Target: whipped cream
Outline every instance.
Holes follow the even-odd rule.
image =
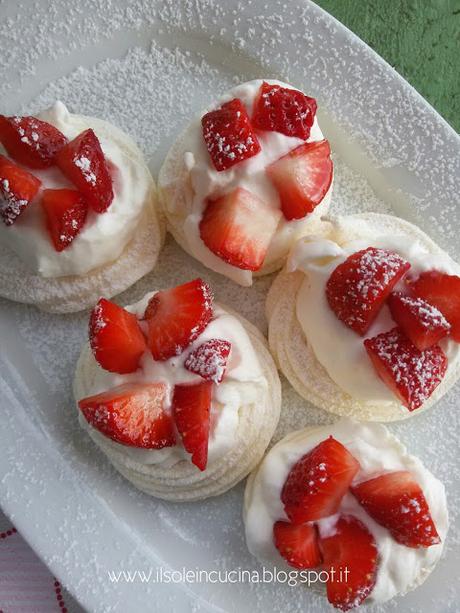
[[[361,423],[348,419],[344,419],[330,426],[308,428],[288,435],[269,452],[248,486],[245,496],[245,510],[244,514],[246,538],[249,550],[262,562],[274,566],[290,568],[279,554],[273,542],[273,524],[278,520],[287,519],[280,497],[284,483],[293,465],[302,457],[330,435],[343,444],[360,463],[361,469],[355,478],[356,482],[365,480],[365,476],[373,477],[381,473],[398,470],[409,470],[422,489],[442,543],[426,548],[409,548],[396,542],[385,528],[376,523],[350,493],[346,494],[336,515],[317,521],[320,534],[326,536],[334,532],[334,526],[340,514],[352,515],[365,524],[375,539],[379,554],[376,583],[367,601],[383,602],[400,593],[405,593],[419,584],[440,558],[448,528],[448,518],[444,486],[423,465],[419,459],[408,454],[405,448],[383,425],[372,423]]]
[[[70,140],[86,129],[92,127],[99,139],[113,179],[114,198],[108,210],[101,215],[89,209],[85,225],[69,247],[58,253],[54,248],[45,225],[45,219],[38,199],[31,203],[14,224],[8,227],[0,222],[0,240],[15,252],[32,271],[46,277],[58,277],[70,275],[83,275],[103,265],[114,261],[119,257],[134,234],[143,214],[152,186],[152,180],[145,166],[141,165],[132,152],[133,145],[130,139],[117,129],[115,138],[109,138],[110,125],[101,130],[100,122],[78,115],[70,114],[63,102],[56,102],[54,106],[37,116],[55,126]],[[44,170],[30,170],[42,183],[42,189],[76,189],[56,167]]]
[[[250,339],[242,324],[236,317],[228,313],[218,305],[214,305],[214,317],[201,335],[180,355],[165,361],[155,361],[149,350],[142,356],[140,368],[136,372],[128,374],[111,373],[101,368],[93,358],[92,381],[83,381],[85,397],[100,393],[126,383],[141,383],[164,382],[167,388],[165,407],[166,411],[170,411],[173,391],[176,384],[198,382],[204,379],[184,368],[184,363],[188,355],[205,341],[218,338],[231,342],[231,350],[223,381],[217,385],[213,385],[210,422],[211,422],[208,450],[208,464],[226,454],[235,444],[240,409],[251,410],[251,405],[260,400],[262,396],[268,392],[268,384]],[[85,428],[89,428],[94,436],[104,440],[133,460],[142,464],[160,464],[169,467],[184,459],[190,460],[190,456],[180,444],[180,435],[176,437],[178,442],[175,446],[159,449],[141,449],[120,444],[106,437],[87,423],[80,411],[79,413],[80,424]],[[155,292],[147,294],[140,302],[125,308],[139,317],[143,316],[148,302]],[[140,321],[140,326],[146,326],[145,322]]]
[[[407,236],[386,234],[372,237],[372,229],[368,226],[368,233],[363,226],[364,238],[339,245],[324,238],[312,237],[299,240],[291,252],[287,266],[289,273],[298,270],[305,272],[305,278],[297,295],[296,312],[298,321],[316,357],[333,381],[345,392],[364,404],[381,405],[394,404],[396,397],[378,376],[366,351],[363,342],[365,338],[374,337],[397,326],[385,304],[366,334],[361,337],[338,319],[330,307],[326,297],[326,284],[333,270],[353,253],[371,246],[395,251],[412,265],[407,274],[417,276],[423,271],[435,269],[451,274],[459,274],[459,266],[446,254],[430,253],[425,246]],[[448,358],[447,377],[458,364],[460,357],[460,345],[447,337],[439,343]],[[394,291],[400,290],[403,284],[400,280]]]
[[[183,161],[188,173],[179,197],[171,199],[168,203],[168,210],[173,213],[185,215],[184,230],[191,253],[208,267],[217,272],[222,273],[241,285],[248,286],[252,285],[252,272],[235,267],[225,262],[210,251],[201,239],[199,231],[199,224],[206,206],[206,198],[214,198],[230,192],[237,187],[242,187],[261,198],[269,208],[280,210],[280,200],[277,190],[266,175],[264,168],[306,141],[299,138],[287,136],[277,132],[258,131],[257,134],[262,150],[256,155],[224,171],[218,171],[214,168],[202,135],[201,118],[204,112],[193,121],[180,138]],[[264,265],[270,265],[286,255],[293,241],[306,234],[306,228],[324,213],[330,201],[331,187],[321,203],[313,212],[302,219],[290,221],[281,219],[267,251]],[[245,106],[251,118],[253,105],[263,80],[255,80],[239,85],[232,89],[215,103],[212,108],[218,108],[222,104],[234,98],[240,98]],[[316,116],[307,142],[319,141],[324,138],[318,123]],[[266,80],[266,82],[293,89],[290,85],[275,80]],[[182,211],[185,202],[186,212]]]

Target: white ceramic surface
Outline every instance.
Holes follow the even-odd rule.
[[[419,224],[459,259],[459,137],[425,101],[373,52],[347,30],[309,1],[151,0],[43,0],[35,3],[0,0],[0,110],[7,113],[34,112],[60,97],[72,111],[103,117],[130,133],[144,150],[155,175],[169,146],[189,118],[234,83],[258,77],[279,78],[301,88],[319,99],[321,124],[333,147],[336,172],[333,206],[342,212],[391,211]],[[243,485],[220,497],[200,504],[168,504],[142,495],[117,475],[79,427],[71,396],[72,371],[86,332],[87,313],[54,317],[22,305],[0,300],[0,505],[39,554],[88,611],[165,611],[318,612],[331,610],[326,602],[305,589],[278,585],[110,583],[108,570],[191,569],[261,569],[245,548],[241,516]],[[458,385],[436,409],[389,428],[446,484],[452,522],[445,556],[427,582],[419,590],[374,611],[388,611],[444,613],[459,611],[460,591],[457,584],[460,493],[458,465]],[[150,289],[176,284],[199,274],[212,283],[218,300],[229,304],[265,330],[263,303],[271,278],[258,279],[253,288],[240,288],[194,262],[169,240],[154,272],[118,298],[121,304],[132,303]],[[310,423],[326,423],[332,418],[306,404],[284,384],[284,413],[276,437]]]

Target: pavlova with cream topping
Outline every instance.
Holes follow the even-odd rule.
[[[369,214],[333,218],[324,226],[324,235],[300,240],[291,252],[286,269],[273,284],[267,302],[270,346],[282,370],[300,394],[320,407],[335,413],[352,415],[361,419],[390,420],[408,417],[433,404],[457,379],[460,373],[460,267],[422,231],[401,219],[384,215]]]
[[[195,500],[222,493],[244,478],[261,459],[277,425],[280,409],[280,382],[272,359],[261,334],[248,322],[225,307],[213,303],[212,290],[200,278],[177,287],[148,294],[140,302],[125,309],[105,299],[99,300],[90,317],[89,342],[83,350],[77,368],[74,387],[81,424],[122,474],[147,493],[170,500]]]
[[[110,296],[125,289],[154,266],[162,243],[163,233],[155,211],[155,185],[141,153],[132,140],[118,129],[103,121],[69,113],[63,102],[59,102],[36,117],[0,116],[0,139],[5,155],[0,155],[0,236],[2,246],[1,258],[10,260],[7,270],[11,273],[0,285],[0,292],[7,297],[44,306],[49,303],[57,310],[78,310],[68,299],[68,294],[80,294],[80,308],[85,308],[102,293]],[[129,260],[130,272],[125,272],[122,259]]]
[[[169,229],[183,248],[208,267],[245,286],[251,285],[254,274],[265,274],[281,268],[295,239],[310,234],[328,209],[331,195],[333,172],[329,143],[322,134],[316,115],[317,101],[289,85],[273,80],[256,80],[236,86],[200,117],[192,121],[170,150],[159,175],[159,192]]]
[[[365,602],[379,603],[414,589],[424,581],[440,559],[448,528],[448,519],[444,487],[418,459],[408,453],[402,444],[382,425],[344,419],[334,425],[307,428],[288,435],[272,448],[248,481],[245,494],[244,513],[246,540],[250,550],[263,564],[306,571],[316,569],[319,580],[314,586],[320,588],[325,586],[328,600],[334,607],[347,611]]]

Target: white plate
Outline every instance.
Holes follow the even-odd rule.
[[[144,148],[155,174],[168,147],[187,120],[235,81],[259,77],[277,77],[297,85],[319,99],[321,124],[335,151],[336,181],[334,204],[337,211],[390,210],[419,224],[458,257],[458,218],[454,209],[460,192],[458,165],[460,146],[458,137],[434,110],[384,62],[350,32],[310,2],[204,1],[163,1],[53,0],[21,6],[12,0],[0,1],[0,97],[3,112],[36,111],[59,96],[75,111],[102,116],[130,132]],[[186,585],[110,583],[107,570],[145,570],[155,567],[201,569],[260,568],[246,551],[241,523],[242,484],[224,496],[199,504],[166,504],[141,494],[120,478],[79,429],[71,397],[73,367],[86,332],[87,315],[47,316],[30,307],[3,301],[0,319],[1,359],[0,504],[53,571],[87,609],[97,611],[284,611],[328,611],[328,605],[305,589],[277,585],[205,584]],[[457,510],[460,506],[457,450],[459,415],[454,391],[432,411],[390,428],[446,483],[453,523],[445,556],[429,580],[418,590],[380,610],[448,612],[458,610]],[[199,274],[211,281],[219,299],[228,302],[264,329],[263,299],[271,279],[261,279],[253,289],[241,289],[201,268],[169,241],[157,270],[119,298],[122,303],[132,302],[152,287],[170,285]],[[306,404],[285,384],[284,415],[276,438],[290,429],[330,419]]]

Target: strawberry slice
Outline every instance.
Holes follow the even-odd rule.
[[[386,299],[394,287],[411,265],[395,252],[377,248],[369,247],[350,256],[342,263],[334,269],[327,283],[326,290],[327,299],[330,307],[341,321],[360,335],[365,334],[379,313]]]
[[[89,334],[90,344],[95,358],[102,368],[109,371],[124,374],[133,372],[138,368],[140,359],[146,348],[146,342],[141,330],[136,316],[116,304],[105,299],[101,298],[91,313],[89,324]]]
[[[257,154],[261,148],[252,126],[245,107],[240,99],[236,98],[224,104],[218,109],[205,114],[201,120],[203,137],[214,166],[217,171],[223,171]]]
[[[395,540],[399,543],[412,548],[425,548],[441,542],[423,492],[411,473],[407,471],[397,471],[384,474],[361,483],[351,488],[353,494],[371,517],[379,524],[388,529]]]
[[[170,415],[164,411],[164,404],[167,392],[167,386],[163,383],[143,384],[127,383],[102,393],[79,400],[78,405],[88,423],[104,435],[121,444],[139,448],[156,449],[173,446],[175,442],[173,423]]]
[[[192,462],[203,472],[207,465],[209,431],[210,427],[210,414],[212,390],[212,382],[204,381],[197,384],[179,384],[174,387],[172,406],[174,420],[185,450],[192,455]]]
[[[184,365],[186,369],[201,376],[204,380],[212,381],[217,384],[221,382],[224,376],[228,358],[231,348],[231,343],[225,340],[219,339],[212,339],[202,344],[189,355],[185,361]]]
[[[274,543],[280,554],[290,566],[299,569],[307,569],[316,567],[321,564],[322,559],[318,543],[318,533],[315,525],[311,524],[307,524],[295,525],[285,521],[278,521],[273,525]]]
[[[328,601],[335,607],[343,611],[347,611],[360,605],[371,593],[376,581],[377,560],[378,552],[375,540],[364,524],[352,516],[341,516],[335,526],[334,533],[320,539],[320,548],[323,555],[325,568],[329,573],[327,584],[327,593]]]
[[[46,122],[30,116],[20,117],[16,116],[8,117],[0,114],[0,141],[8,153],[16,162],[35,169],[44,169],[53,165],[56,154],[67,142],[67,138],[54,126]]]
[[[213,312],[213,295],[211,289],[202,279],[198,278],[192,281],[170,289],[157,292],[149,301],[144,317],[148,324],[148,345],[155,360],[165,360],[181,354],[187,346],[201,334],[211,320]]]
[[[433,270],[424,272],[414,281],[408,280],[409,286],[413,295],[421,298],[439,309],[451,326],[450,336],[457,342],[460,342],[460,276],[450,275],[437,271]]]
[[[41,181],[25,170],[15,164],[2,155],[0,155],[0,215],[5,225],[9,226],[13,224],[19,216],[27,207],[37,194],[41,185]]]
[[[286,220],[301,219],[311,212],[320,204],[327,192],[332,182],[333,166],[330,156],[330,147],[327,139],[317,142],[307,143],[299,146],[268,166],[266,172],[276,188],[280,197],[282,211]]]
[[[56,162],[63,173],[85,197],[92,208],[99,213],[105,212],[112,202],[114,197],[111,177],[109,173],[107,163],[98,138],[92,129],[87,129],[61,149],[56,156]]]
[[[44,190],[41,203],[46,217],[47,228],[56,251],[60,252],[69,246],[81,230],[85,222],[88,208],[86,201],[80,193],[74,190],[66,189],[53,190]]]
[[[364,345],[371,360],[379,376],[405,407],[412,411],[420,407],[432,394],[443,378],[447,368],[448,360],[441,348],[437,345],[421,351],[407,338],[398,327],[372,338],[364,340]]]
[[[392,317],[404,333],[418,349],[422,351],[432,346],[448,335],[451,327],[447,320],[438,308],[430,304],[421,298],[417,297],[413,297],[399,293],[392,293],[388,299],[388,303]]]
[[[201,239],[210,250],[224,261],[240,269],[256,271],[262,267],[269,245],[274,235],[281,216],[280,211],[271,208],[255,195],[243,188],[236,189],[214,201],[209,201],[199,225]]]
[[[285,512],[292,523],[299,524],[309,521],[314,521],[332,515],[337,511],[341,501],[360,467],[359,463],[354,457],[341,443],[330,436],[301,458],[296,463],[291,469],[285,482],[281,494],[281,500],[284,505]]]
[[[252,120],[254,127],[261,130],[274,131],[290,136],[305,140],[309,138],[311,128],[313,124],[317,108],[316,100],[307,96],[300,91],[283,87],[279,85],[263,82],[255,102]]]

